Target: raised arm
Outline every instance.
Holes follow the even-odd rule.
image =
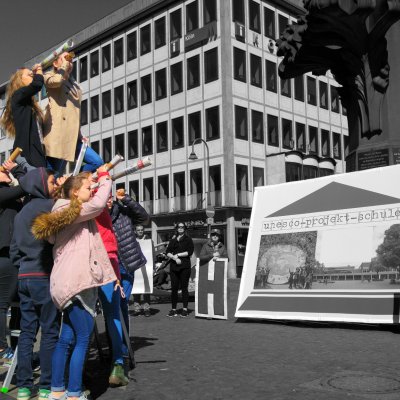
[[[37,73],[33,75],[33,81],[28,85],[22,87],[15,91],[12,97],[12,105],[20,105],[24,104],[32,98],[36,94],[42,89],[44,82],[43,74]]]
[[[136,225],[142,224],[147,225],[149,221],[149,216],[146,210],[137,202],[133,200],[130,196],[126,195],[121,199],[119,199],[123,205],[127,207],[128,212],[128,216],[131,218],[132,222]]]

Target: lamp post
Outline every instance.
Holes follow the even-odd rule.
[[[204,139],[200,138],[195,138],[192,143],[192,151],[189,156],[189,160],[194,160],[198,159],[198,158],[194,150],[194,145],[198,143],[203,142],[205,146],[207,154],[206,155],[206,174],[207,174],[205,191],[206,195],[206,214],[208,218],[212,218],[215,214],[214,207],[211,206],[210,199],[210,180],[209,157],[209,148],[207,143]],[[211,224],[207,221],[208,228],[207,231],[208,237],[210,237],[211,228]]]

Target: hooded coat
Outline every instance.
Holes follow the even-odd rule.
[[[50,234],[49,241],[53,243],[54,266],[50,279],[50,290],[53,301],[58,308],[62,310],[73,297],[84,290],[104,285],[117,279],[96,225],[95,219],[105,208],[111,189],[112,183],[111,178],[100,179],[100,185],[98,190],[88,202],[83,203],[79,214],[66,224],[66,219],[60,219],[61,212],[67,209],[72,201],[64,199],[57,200],[51,214],[38,218],[35,222],[34,230],[39,225],[48,225],[42,228]]]
[[[46,240],[39,240],[35,238],[31,231],[31,226],[35,218],[40,214],[51,211],[54,204],[54,200],[50,198],[47,181],[48,179],[48,174],[45,168],[41,167],[30,171],[19,180],[20,186],[22,190],[30,195],[30,200],[15,217],[14,222],[14,226],[18,226],[18,229],[14,229],[10,247],[10,256],[11,260],[15,266],[19,267],[18,279],[29,278],[41,278],[49,276],[53,265],[52,247]]]
[[[219,241],[215,246],[211,240],[210,240],[204,244],[202,248],[199,256],[201,265],[208,263],[213,257],[214,252],[219,252],[220,256],[220,258],[226,258],[228,257],[226,249],[223,243]]]

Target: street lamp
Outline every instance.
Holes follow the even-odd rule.
[[[206,214],[208,218],[212,218],[215,214],[214,207],[211,206],[210,201],[210,180],[209,157],[209,148],[207,143],[204,139],[200,138],[195,138],[192,143],[192,151],[189,156],[189,160],[197,160],[198,158],[194,150],[194,145],[197,143],[203,142],[205,146],[207,152],[206,157],[206,174],[207,174],[205,191],[206,195]],[[207,228],[208,237],[210,237],[211,228],[211,224],[207,220],[208,230]]]

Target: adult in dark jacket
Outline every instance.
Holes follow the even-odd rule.
[[[46,167],[47,163],[44,151],[42,129],[43,117],[41,109],[34,97],[42,89],[44,82],[42,70],[40,64],[36,64],[31,70],[24,68],[18,69],[11,77],[7,90],[7,102],[1,123],[9,137],[14,138],[13,148],[20,147],[23,151],[23,157],[20,156],[17,160],[18,164],[22,160],[28,163],[27,167]]]
[[[210,234],[210,240],[203,245],[199,256],[200,260],[200,265],[206,264],[211,260],[215,260],[218,258],[226,258],[228,257],[226,249],[224,245],[221,241],[221,231],[218,229],[213,229]]]
[[[16,178],[21,172],[14,163],[9,161],[3,164],[5,170],[0,172],[0,357],[7,359],[13,357],[13,349],[9,347],[6,338],[7,312],[11,302],[16,297],[17,279],[17,270],[12,263],[9,256],[9,251],[14,225],[14,218],[23,205],[19,200],[25,193],[20,186],[10,186],[11,181],[10,172],[14,168],[13,174]]]
[[[149,216],[145,209],[137,202],[133,200],[130,196],[126,195],[124,189],[118,189],[116,193],[116,202],[110,197],[109,202],[107,203],[112,221],[114,231],[118,244],[118,255],[120,263],[121,281],[126,297],[121,299],[121,308],[123,315],[125,324],[128,330],[129,328],[128,302],[132,291],[134,275],[134,271],[145,265],[147,261],[141,250],[139,243],[136,241],[135,228],[135,224],[147,224],[149,220]]]
[[[15,266],[19,267],[18,280],[18,293],[20,300],[21,322],[21,331],[18,343],[18,365],[17,374],[18,398],[30,397],[33,386],[32,363],[32,351],[38,325],[39,323],[41,328],[40,359],[41,373],[39,384],[39,398],[45,398],[50,391],[51,377],[51,366],[52,354],[58,339],[59,330],[57,310],[50,296],[50,283],[49,278],[53,263],[52,248],[48,242],[35,239],[31,231],[33,220],[40,214],[50,212],[54,204],[53,196],[55,187],[55,179],[53,174],[41,167],[30,171],[19,180],[20,186],[30,197],[29,201],[15,217],[15,224],[19,228],[14,230],[10,248],[10,256]]]
[[[176,307],[178,302],[178,291],[181,287],[182,293],[183,309],[181,313],[181,317],[188,317],[188,309],[187,309],[189,297],[188,288],[189,280],[191,273],[191,265],[190,258],[194,250],[194,246],[192,238],[186,234],[187,228],[184,223],[177,223],[176,234],[174,238],[170,240],[166,250],[167,256],[171,260],[170,265],[171,291],[171,298],[172,308],[167,316],[170,317],[174,317],[178,315]]]

